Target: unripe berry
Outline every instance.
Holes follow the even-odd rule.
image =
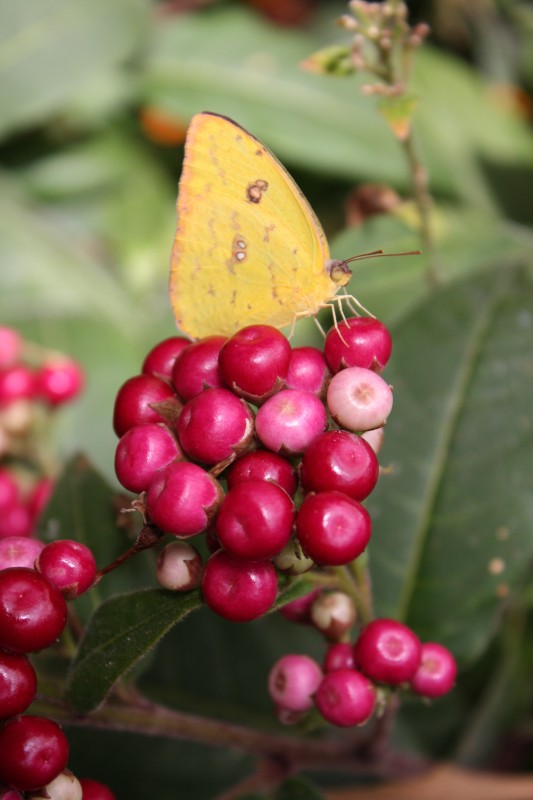
[[[94,780],[86,778],[81,778],[80,781],[83,791],[83,800],[116,800],[116,797],[110,789],[106,785]]]
[[[324,634],[326,638],[332,641],[339,641],[350,631],[356,621],[356,609],[353,601],[345,592],[336,591],[322,593],[314,602],[310,610],[310,619],[313,625]]]
[[[279,554],[273,560],[277,569],[289,575],[300,575],[310,570],[314,565],[314,561],[304,554],[300,544],[295,538],[291,538]]]
[[[379,453],[383,444],[384,438],[384,428],[383,427],[365,431],[360,434],[362,439],[363,439],[372,447],[373,451],[377,454]]]
[[[0,650],[0,719],[8,718],[24,712],[32,702],[35,696],[37,685],[37,677],[33,667],[25,655],[8,653]]]
[[[155,478],[160,470],[166,467],[172,462],[184,458],[175,437],[166,425],[152,422],[134,426],[123,435],[117,445],[114,464],[117,477],[121,484],[130,491],[139,493],[147,490],[150,484]]]
[[[325,396],[326,387],[331,375],[322,352],[315,347],[300,347],[293,349],[285,383],[287,389],[295,389],[312,393],[321,398]]]
[[[120,437],[128,430],[137,425],[148,422],[164,422],[163,416],[157,410],[157,404],[173,399],[177,400],[171,387],[163,381],[150,375],[138,375],[129,379],[120,387],[115,400],[113,419],[113,426],[116,434]]]
[[[145,357],[142,367],[142,374],[150,375],[170,383],[175,360],[183,349],[190,345],[190,340],[183,337],[170,337],[160,342],[153,347]]]
[[[279,392],[267,400],[258,411],[256,417],[256,432],[260,440],[268,449],[284,455],[303,453],[310,444],[326,427],[327,421],[326,412],[323,404],[315,395],[297,390],[288,389]]]
[[[0,540],[0,571],[13,567],[25,567],[33,570],[35,560],[45,546],[43,542],[26,536],[8,536]]]
[[[219,360],[221,372],[225,382],[233,391],[256,405],[260,404],[284,386],[291,356],[290,344],[284,335],[274,327],[266,325],[251,325],[238,331],[229,339],[221,350]]]
[[[389,360],[392,348],[392,341],[390,333],[384,324],[375,318],[363,317],[352,317],[334,327],[328,332],[324,345],[324,355],[331,370],[335,373],[342,369],[355,366],[367,368],[377,372],[381,371]]]
[[[358,557],[365,550],[371,535],[371,521],[367,510],[359,503],[341,492],[329,491],[307,497],[301,505],[296,521],[297,535],[304,552],[319,565],[338,566],[346,564]]]
[[[440,697],[450,691],[454,686],[457,673],[457,666],[454,658],[448,649],[438,643],[422,643],[420,665],[411,680],[410,685],[415,692],[421,695],[432,698]]]
[[[189,343],[180,353],[175,362],[172,372],[172,383],[176,391],[182,400],[186,401],[196,396],[208,388],[222,388],[224,384],[219,365],[219,354],[226,340],[224,336],[214,335],[193,343]]]
[[[262,480],[276,483],[290,495],[294,495],[297,485],[297,481],[294,469],[288,461],[280,456],[267,450],[255,450],[239,457],[227,472],[227,484],[229,489],[242,482],[252,480]]]
[[[364,724],[373,713],[376,701],[376,691],[370,680],[364,675],[354,669],[338,669],[325,675],[317,690],[315,697],[316,706],[321,715],[332,724],[342,727],[349,727]]]
[[[382,378],[373,371],[360,367],[349,367],[334,375],[329,385],[327,393],[327,405],[334,420],[342,427],[354,432],[371,430],[385,425],[393,404],[393,400],[391,388]]]
[[[52,406],[60,406],[72,400],[80,394],[84,385],[84,374],[79,364],[72,359],[65,357],[58,357],[49,361],[39,368],[35,375],[36,392],[41,399]]]
[[[11,718],[0,729],[0,780],[17,790],[24,791],[36,790],[50,782],[65,769],[69,752],[68,741],[60,726],[52,720],[42,717],[28,715]]]
[[[419,640],[412,630],[402,623],[392,619],[380,618],[369,623],[361,632],[355,646],[355,657],[358,668],[373,680],[393,685],[398,685],[411,680],[419,667],[421,656],[421,645]]]
[[[156,567],[156,577],[161,587],[174,591],[188,591],[196,588],[200,585],[203,571],[203,562],[198,552],[192,545],[182,541],[174,541],[164,547],[158,555]]]
[[[35,564],[35,569],[43,575],[62,592],[64,596],[70,599],[80,596],[93,585],[96,575],[96,563],[91,550],[84,544],[75,540],[61,539],[47,544],[37,558]]]
[[[29,800],[83,800],[83,790],[81,785],[77,778],[69,770],[65,770],[40,790],[33,792],[29,795]]]
[[[204,599],[209,608],[224,618],[238,622],[246,622],[260,617],[272,607],[277,595],[277,577],[275,568],[270,561],[250,562],[235,558],[223,550],[218,550],[208,560],[205,567],[202,583],[202,591]]]
[[[310,623],[310,610],[314,601],[321,594],[322,588],[316,588],[307,594],[287,603],[280,608],[280,613],[289,621],[302,624],[306,624]]]
[[[44,577],[33,570],[15,567],[0,572],[0,647],[16,653],[25,653],[40,650],[49,646],[59,637],[66,623],[67,609],[62,593]]]
[[[305,655],[297,655],[289,654],[279,659],[271,669],[268,679],[268,687],[270,695],[278,707],[295,712],[305,712],[313,707],[313,697],[323,676],[320,666],[311,658]]]
[[[333,430],[322,433],[309,445],[302,458],[300,474],[303,488],[307,491],[318,492],[328,490],[336,490],[341,491],[358,501],[364,500],[374,489],[379,475],[379,465],[373,449],[358,435],[347,431]]]

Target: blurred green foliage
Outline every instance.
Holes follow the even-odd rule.
[[[0,318],[34,340],[78,357],[87,371],[87,392],[58,422],[57,435],[65,459],[79,449],[113,483],[112,406],[118,386],[137,371],[148,348],[175,330],[167,293],[168,265],[175,223],[174,207],[185,127],[192,113],[208,109],[232,117],[266,143],[297,177],[324,224],[336,257],[382,248],[395,251],[419,246],[412,211],[369,219],[361,228],[346,227],[344,201],[353,187],[365,182],[383,183],[408,196],[410,179],[402,151],[357,78],[335,79],[304,72],[298,64],[318,48],[346,38],[332,23],[345,4],[322,2],[302,25],[278,26],[243,2],[189,3],[189,13],[179,13],[180,3],[134,0],[2,0],[0,14]],[[425,639],[437,638],[455,649],[464,672],[456,691],[432,710],[409,703],[401,715],[397,737],[417,749],[478,764],[490,763],[511,733],[530,722],[532,694],[524,678],[533,660],[527,636],[530,626],[533,503],[531,489],[533,362],[533,128],[533,12],[527,2],[412,2],[413,14],[430,14],[434,39],[417,54],[415,128],[435,199],[438,288],[425,281],[423,260],[411,257],[357,263],[350,290],[393,329],[395,354],[386,378],[395,385],[396,401],[381,461],[392,466],[370,502],[375,530],[370,555],[378,612],[408,619]],[[218,621],[201,611],[173,630],[146,664],[142,687],[150,694],[180,708],[210,710],[231,719],[262,720],[269,710],[264,684],[270,663],[289,648],[320,654],[320,642],[313,632],[290,629],[275,616],[245,628]],[[206,798],[241,774],[248,759],[186,743],[143,740],[133,735],[71,730],[73,771],[110,781],[121,798]],[[76,514],[55,499],[53,517],[99,548],[99,537],[124,536],[95,512],[100,480],[75,496]],[[149,558],[130,575],[128,589],[153,585]],[[296,344],[317,337],[310,323],[298,323]]]

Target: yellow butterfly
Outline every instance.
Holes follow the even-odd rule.
[[[277,327],[293,324],[298,317],[315,315],[349,281],[351,273],[345,262],[331,260],[325,235],[315,214],[295,182],[273,154],[251,134],[229,118],[205,111],[193,117],[187,132],[184,163],[180,181],[177,208],[178,221],[171,263],[170,296],[178,327],[193,339],[216,334],[229,335],[249,324],[267,324]]]

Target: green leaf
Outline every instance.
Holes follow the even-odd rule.
[[[95,72],[102,72],[127,58],[138,43],[146,23],[147,3],[141,0],[26,0],[5,0],[0,7],[0,106],[2,110],[0,121],[0,137],[25,127],[38,123],[60,110],[83,89],[84,82],[90,82]]]
[[[79,713],[85,714],[97,707],[105,698],[115,682],[126,673],[176,624],[202,604],[198,590],[180,595],[157,589],[129,593],[114,597],[99,606],[90,621],[69,675],[67,693],[69,701]]]
[[[387,427],[381,463],[392,467],[392,474],[383,476],[369,504],[375,526],[370,549],[377,613],[407,620],[423,639],[435,639],[450,647],[462,662],[475,658],[486,648],[510,593],[519,587],[533,553],[531,534],[533,519],[530,479],[532,437],[533,349],[533,289],[529,277],[515,270],[480,276],[440,292],[393,328],[395,351],[385,376],[395,390],[395,405]]]
[[[297,777],[291,778],[284,782],[283,785],[273,792],[258,794],[251,794],[243,795],[241,800],[323,800],[324,796],[317,788],[304,778]]]

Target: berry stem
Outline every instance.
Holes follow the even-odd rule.
[[[332,567],[332,570],[338,579],[339,587],[352,598],[356,606],[359,619],[365,624],[372,619],[371,609],[369,607],[369,599],[366,595],[366,591],[362,591],[362,587],[354,580],[354,576],[349,566]],[[352,564],[357,564],[358,558]]]
[[[146,523],[141,530],[134,544],[112,562],[101,569],[97,571],[93,587],[97,584],[104,575],[114,570],[120,566],[132,556],[144,550],[154,547],[165,534],[152,523]]]
[[[361,603],[358,609],[361,621],[366,624],[374,618],[373,608],[372,589],[370,572],[368,568],[368,555],[364,553],[353,561],[350,566],[356,583],[358,587]]]

